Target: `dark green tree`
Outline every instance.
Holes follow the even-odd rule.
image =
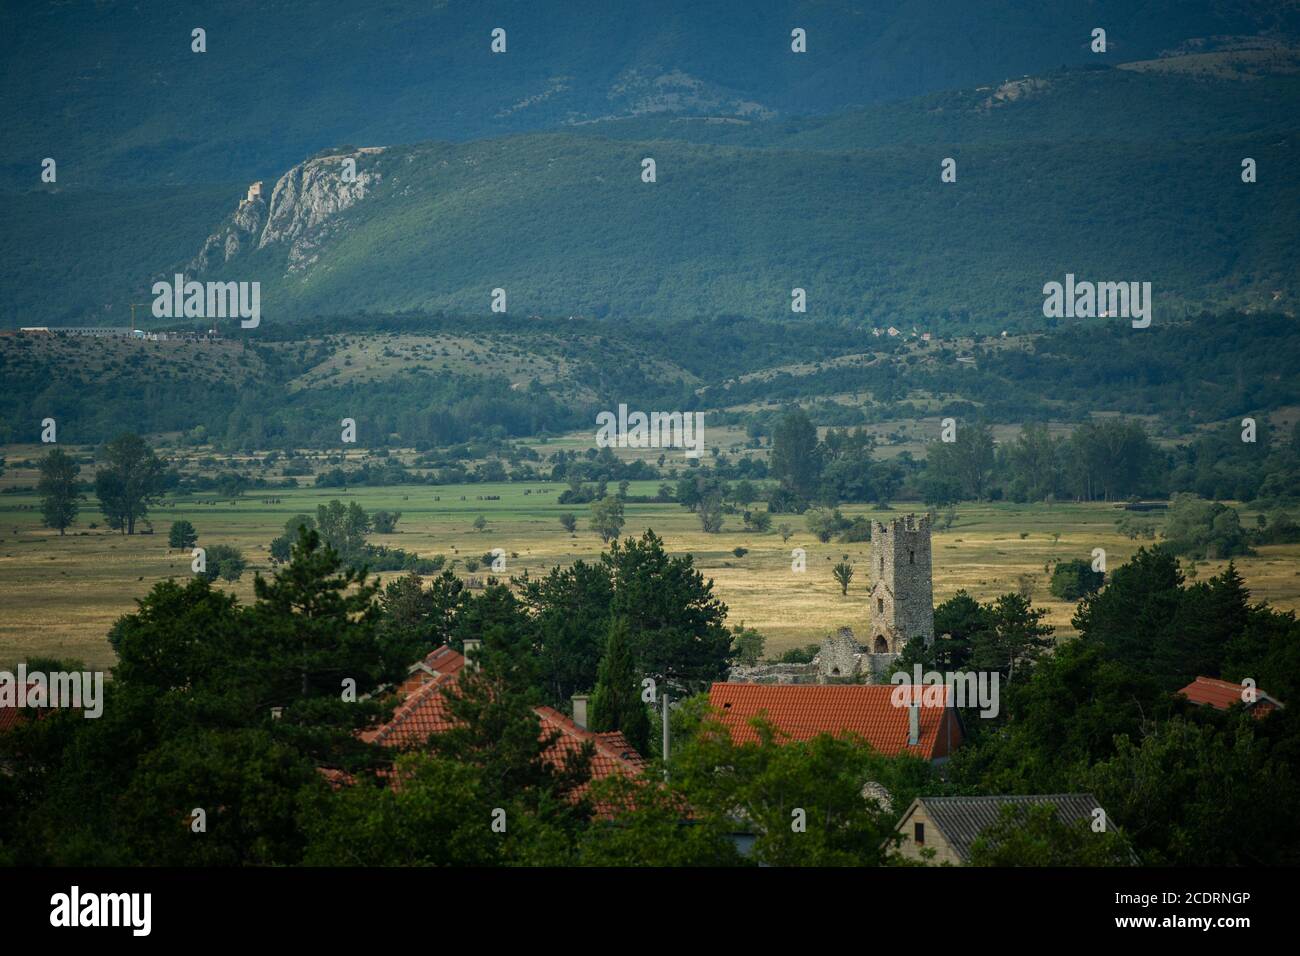
[[[645,705],[641,699],[641,677],[637,672],[631,646],[631,635],[627,620],[615,617],[610,626],[604,653],[597,671],[597,681],[591,703],[591,729],[597,731],[620,731],[640,753],[645,754],[648,748],[649,724]]]
[[[669,557],[655,532],[649,530],[638,540],[630,539],[614,543],[600,560],[611,572],[614,594],[610,613],[624,617],[630,626],[637,671],[680,690],[701,688],[724,677],[731,655],[730,634],[725,626],[726,608],[713,594],[712,587],[694,567],[692,556]]]
[[[139,436],[125,432],[105,446],[102,465],[95,478],[95,493],[99,500],[101,509],[110,527],[126,534],[134,534],[136,522],[147,515],[149,507],[163,494],[165,465]]]
[[[169,548],[181,550],[187,550],[193,548],[197,541],[198,535],[192,523],[187,520],[179,520],[173,522],[169,530],[168,541]]]
[[[820,481],[822,465],[818,447],[816,428],[803,410],[797,406],[791,406],[784,414],[773,431],[772,449],[769,462],[769,473],[795,495],[808,500],[816,494]]]
[[[78,478],[80,467],[73,459],[61,449],[52,449],[41,461],[39,466],[40,476],[36,489],[41,498],[42,520],[46,527],[57,529],[62,536],[68,527],[76,520],[81,496]]]

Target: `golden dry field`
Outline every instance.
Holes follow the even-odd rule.
[[[557,504],[563,484],[517,483],[250,492],[235,500],[202,495],[167,501],[150,512],[156,533],[125,536],[106,531],[92,499],[86,501],[77,524],[63,537],[42,527],[34,493],[0,494],[0,668],[37,654],[78,658],[93,666],[112,667],[112,652],[104,637],[112,623],[161,579],[189,575],[189,554],[168,550],[166,532],[173,520],[184,518],[196,525],[201,545],[231,544],[243,549],[251,570],[229,588],[243,601],[253,600],[253,572],[270,573],[268,546],[289,517],[335,499],[403,513],[396,534],[372,536],[371,541],[430,556],[440,553],[457,560],[456,573],[466,574],[464,561],[500,547],[509,553],[508,573],[541,573],[553,566],[598,556],[601,540],[587,529],[587,507]],[[654,529],[672,553],[690,553],[729,609],[729,621],[755,627],[767,637],[767,654],[819,640],[829,630],[847,624],[859,632],[865,621],[869,544],[822,544],[806,530],[802,516],[775,515],[772,531],[762,534],[744,530],[739,515],[728,515],[722,534],[703,534],[696,516],[673,504],[628,504],[625,535]],[[1105,548],[1110,569],[1126,561],[1141,543],[1117,534],[1113,522],[1122,513],[1108,504],[1019,505],[1000,503],[961,506],[952,529],[934,533],[933,548],[936,604],[963,588],[982,601],[1019,588],[1021,575],[1033,576],[1033,602],[1046,608],[1060,635],[1069,634],[1072,606],[1051,598],[1044,566],[1050,559],[1089,558],[1093,548]],[[1300,544],[1262,547],[1257,555],[1237,560],[1254,598],[1284,609],[1300,608]],[[844,556],[858,569],[846,597],[841,597],[830,568]],[[914,509],[900,502],[889,512],[874,512],[870,506],[844,506],[843,513],[885,519]],[[791,550],[807,549],[807,572],[791,572]],[[557,519],[567,511],[580,519],[576,536],[564,532]],[[633,482],[631,495],[653,495],[659,482]],[[1199,562],[1201,577],[1217,572],[1224,562]],[[788,523],[795,533],[784,544],[777,528]],[[479,514],[488,521],[482,533],[471,526]],[[1255,513],[1242,509],[1243,523],[1253,522]],[[11,471],[4,483],[25,479]]]

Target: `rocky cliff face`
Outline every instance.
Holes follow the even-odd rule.
[[[227,264],[246,250],[286,246],[286,274],[304,271],[318,259],[317,250],[322,241],[340,229],[338,215],[364,199],[382,179],[382,173],[365,163],[366,159],[382,152],[384,147],[366,147],[312,158],[293,167],[276,181],[268,204],[260,190],[252,189],[233,214],[205,242],[199,253],[188,265],[189,271],[200,274]]]
[[[201,274],[224,265],[246,249],[255,247],[261,229],[266,217],[267,202],[259,195],[241,200],[238,208],[217,231],[208,237],[198,253],[185,267],[188,273]]]

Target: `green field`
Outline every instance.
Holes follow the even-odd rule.
[[[483,569],[470,576],[463,563],[498,547],[508,552],[508,573],[533,573],[600,554],[601,539],[586,529],[586,507],[557,504],[563,484],[521,483],[267,491],[279,504],[265,504],[256,490],[237,500],[198,496],[167,501],[149,515],[158,533],[128,537],[106,531],[91,501],[65,538],[41,527],[36,496],[25,493],[0,496],[0,668],[37,654],[80,658],[95,666],[112,667],[112,652],[104,637],[111,624],[158,580],[189,575],[189,555],[167,549],[166,531],[171,521],[186,518],[198,528],[200,545],[233,544],[245,551],[251,571],[230,588],[245,602],[253,599],[253,571],[270,571],[268,545],[289,517],[336,498],[403,513],[396,534],[371,536],[371,541],[428,556],[440,553],[457,560],[456,573],[484,580]],[[625,535],[655,529],[672,553],[690,553],[729,609],[729,620],[758,628],[767,638],[767,653],[818,640],[830,629],[847,624],[859,631],[865,623],[869,544],[821,544],[807,531],[800,516],[778,516],[767,534],[744,531],[739,515],[728,516],[722,534],[701,533],[697,517],[674,504],[628,504]],[[1111,569],[1126,560],[1140,544],[1114,532],[1115,506],[1097,503],[1074,505],[971,504],[960,508],[953,528],[934,534],[935,603],[963,588],[984,601],[1017,588],[1020,574],[1034,575],[1034,602],[1047,608],[1059,634],[1068,633],[1072,606],[1051,598],[1043,565],[1051,558],[1088,557],[1094,547],[1105,548]],[[1300,545],[1269,546],[1237,562],[1255,598],[1289,610],[1300,606]],[[858,568],[847,597],[841,596],[829,570],[844,554]],[[877,517],[906,514],[910,506],[901,502],[884,515],[865,505],[843,507],[844,514]],[[791,572],[791,548],[807,549],[807,573]],[[557,518],[566,511],[580,517],[577,535],[564,533]],[[631,495],[653,495],[658,482],[633,482]],[[784,545],[774,526],[789,523],[796,533]],[[1216,571],[1223,563],[1201,562],[1200,576]],[[482,533],[471,526],[479,514],[489,522]],[[750,550],[741,558],[731,553],[738,545]]]

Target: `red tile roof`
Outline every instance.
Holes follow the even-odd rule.
[[[1187,697],[1193,704],[1208,705],[1220,710],[1226,710],[1234,704],[1242,703],[1258,717],[1262,717],[1272,710],[1283,705],[1261,689],[1255,688],[1256,700],[1249,703],[1243,702],[1243,688],[1241,684],[1202,676],[1198,676],[1192,683],[1177,692]]]
[[[15,706],[0,706],[0,733],[3,733],[26,722],[28,717],[23,708]],[[28,680],[26,694],[30,695],[38,689],[39,685],[36,681]],[[37,711],[38,716],[44,716],[45,710]]]
[[[455,676],[465,665],[465,657],[447,645],[442,645],[408,669],[408,677],[396,688],[399,695],[405,697],[426,684],[443,677]]]
[[[594,749],[591,765],[591,779],[598,780],[615,773],[636,777],[647,764],[644,757],[634,750],[620,732],[596,733],[577,726],[571,718],[548,706],[539,706],[534,709],[541,719],[541,732],[543,736],[548,736],[558,731],[561,735],[547,752],[548,759],[558,764],[568,752],[576,752],[586,742],[591,742]]]
[[[387,747],[409,749],[424,747],[431,735],[447,731],[456,725],[445,691],[456,683],[464,662],[463,656],[444,645],[421,662],[440,672],[435,677],[414,669],[411,676],[424,676],[428,682],[418,686],[398,705],[389,721],[358,734],[363,741]],[[548,761],[560,766],[568,753],[576,751],[589,740],[594,748],[591,764],[591,780],[598,780],[615,773],[636,777],[648,763],[619,732],[596,733],[579,727],[568,717],[548,705],[533,708],[540,718],[540,737],[548,737],[557,732],[559,736],[546,753]]]
[[[392,717],[388,722],[361,732],[359,736],[363,741],[390,747],[410,747],[424,745],[431,734],[444,732],[455,725],[443,693],[444,688],[456,682],[454,677],[447,675],[430,681],[411,693],[395,709]]]
[[[864,738],[876,751],[890,756],[906,752],[930,760],[947,757],[964,739],[961,726],[952,707],[922,703],[919,709],[919,745],[908,746],[909,726],[908,706],[895,706],[890,697],[898,688],[894,685],[767,685],[740,683],[714,683],[710,691],[710,703],[737,744],[758,742],[758,734],[749,721],[763,714],[790,740],[806,741],[824,732],[836,736],[852,733]]]

